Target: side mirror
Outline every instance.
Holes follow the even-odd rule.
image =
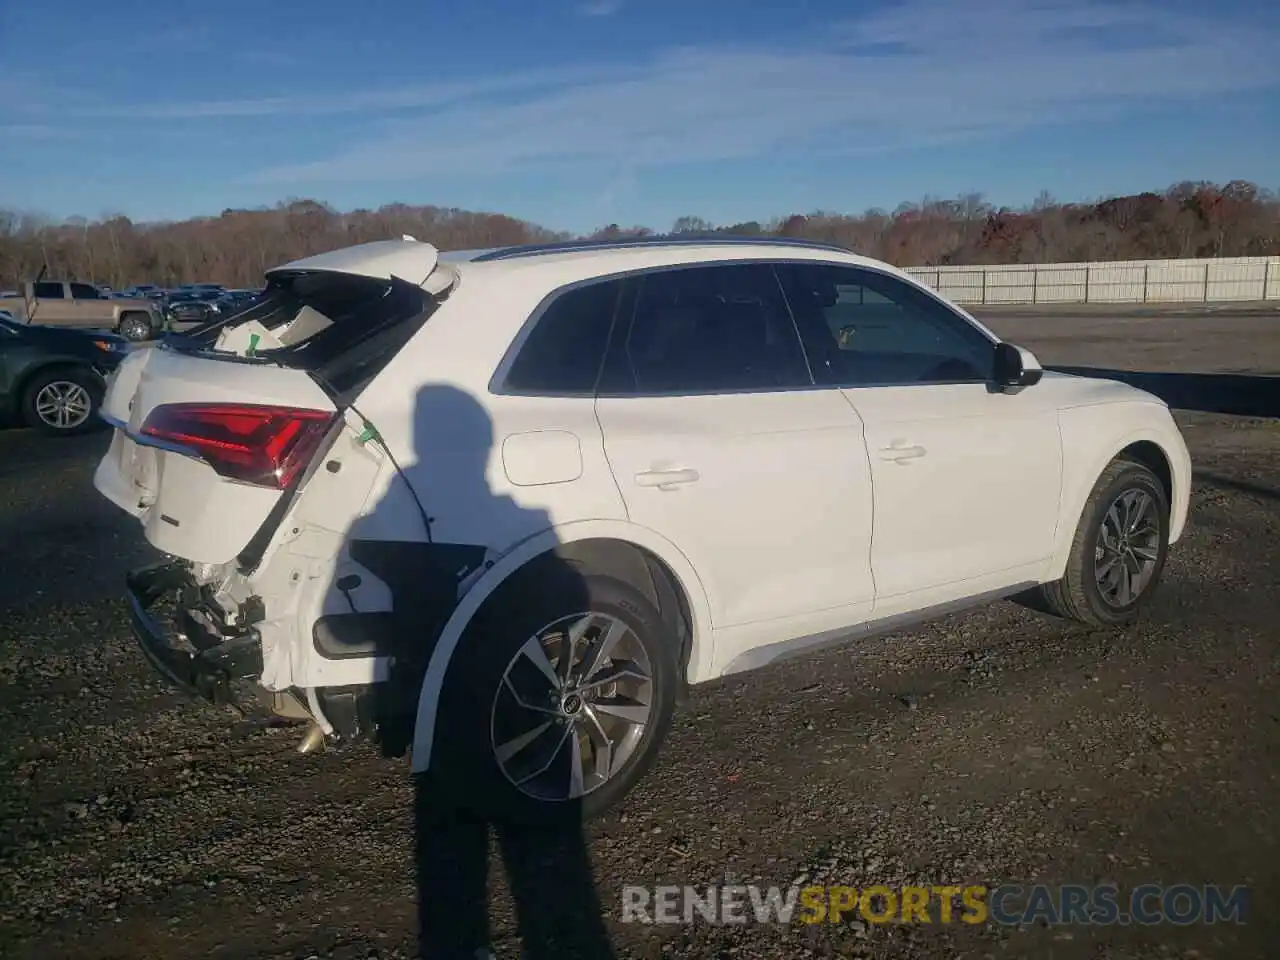
[[[1020,388],[1032,386],[1041,380],[1043,369],[1031,351],[1006,342],[1002,342],[996,345],[994,359],[993,378],[998,388]]]

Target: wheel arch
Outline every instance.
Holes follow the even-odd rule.
[[[438,705],[450,662],[471,620],[500,586],[514,576],[551,555],[581,565],[586,572],[611,576],[630,582],[648,592],[666,621],[676,630],[681,643],[680,661],[685,683],[695,683],[709,676],[713,657],[709,608],[701,581],[686,557],[667,539],[647,528],[622,521],[581,521],[551,529],[523,541],[504,553],[465,594],[445,625],[433,649],[419,693],[412,740],[411,769],[415,774],[427,770],[433,756]]]
[[[1170,509],[1170,543],[1181,537],[1189,497],[1190,479],[1189,462],[1177,455],[1178,446],[1164,429],[1152,424],[1132,430],[1103,444],[1080,445],[1077,449],[1092,450],[1091,455],[1074,458],[1075,468],[1065,470],[1058,526],[1053,553],[1045,580],[1050,583],[1062,577],[1068,564],[1071,546],[1079,522],[1097,479],[1111,462],[1119,458],[1131,459],[1151,469],[1164,488]],[[1090,419],[1077,421],[1075,428],[1098,430],[1098,422]],[[1064,423],[1064,440],[1072,427]]]

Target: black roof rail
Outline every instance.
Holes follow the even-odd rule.
[[[648,237],[641,238],[574,240],[540,244],[517,245],[489,250],[471,258],[472,262],[488,262],[586,250],[596,250],[700,246],[720,246],[753,245],[786,246],[850,254],[855,252],[839,245],[788,237],[780,237],[733,235],[729,236]]]

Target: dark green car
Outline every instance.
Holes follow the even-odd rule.
[[[50,435],[73,435],[92,429],[97,423],[97,411],[105,392],[105,379],[128,353],[132,346],[122,337],[112,334],[20,323],[0,310],[0,422],[20,421]]]

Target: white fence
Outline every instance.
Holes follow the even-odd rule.
[[[1181,303],[1280,300],[1280,257],[1241,257],[1229,258],[1123,261],[1082,263],[973,266],[909,267],[907,272],[957,303],[976,304],[1086,303]]]

